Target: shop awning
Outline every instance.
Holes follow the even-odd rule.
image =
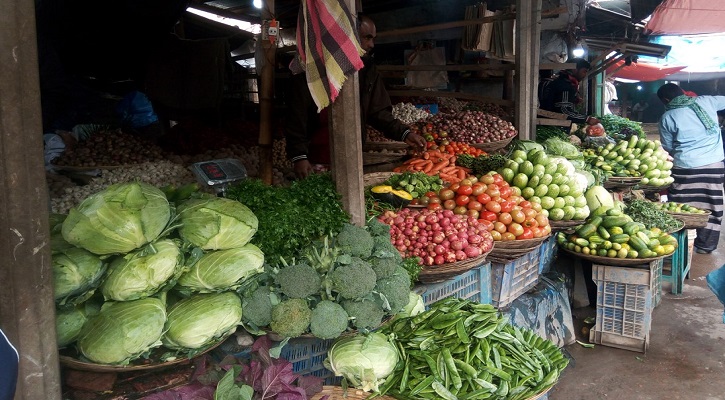
[[[647,82],[660,80],[687,67],[685,66],[678,66],[670,67],[654,64],[640,62],[631,64],[626,67],[624,59],[607,68],[607,76],[613,76],[613,77]]]
[[[652,14],[644,29],[644,33],[648,35],[688,35],[718,33],[725,33],[725,9],[721,1],[705,0],[664,0],[655,10]]]

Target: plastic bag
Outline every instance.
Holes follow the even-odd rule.
[[[585,147],[596,147],[596,148],[604,146],[611,143],[614,144],[617,142],[609,136],[605,135],[606,136],[600,136],[596,137],[592,136],[585,136],[583,143]]]

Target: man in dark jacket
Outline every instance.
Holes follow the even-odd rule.
[[[576,58],[569,61],[576,64],[576,68],[572,70],[561,70],[557,76],[542,81],[540,85],[539,94],[539,108],[548,111],[561,113],[566,115],[568,120],[578,124],[586,123],[590,125],[595,125],[600,122],[598,119],[587,115],[579,111],[580,106],[583,101],[579,93],[579,81],[585,79],[590,68],[590,62],[580,58]]]
[[[1,329],[0,330],[0,400],[11,400],[14,398],[18,375],[18,368],[19,358],[17,350],[14,347]]]
[[[309,92],[304,74],[298,74],[291,77],[288,100],[289,112],[286,117],[285,130],[288,157],[293,164],[296,175],[301,178],[308,176],[313,170],[310,158],[323,161],[329,156],[329,147],[325,138],[328,134],[328,107],[317,114],[315,104]],[[361,139],[365,140],[364,130],[368,124],[380,131],[390,139],[405,142],[417,150],[425,150],[426,141],[421,136],[409,131],[408,127],[393,117],[391,102],[381,77],[372,59],[376,29],[374,22],[368,17],[361,15],[358,19],[358,30],[361,46],[367,53],[362,57],[365,67],[359,71],[359,85],[361,114]]]

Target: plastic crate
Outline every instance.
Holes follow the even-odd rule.
[[[558,246],[556,242],[556,235],[552,235],[552,236],[541,244],[539,248],[540,254],[540,260],[539,273],[541,274],[545,273],[549,271],[552,263],[553,263],[558,252]]]
[[[429,114],[434,115],[438,113],[439,111],[439,105],[437,104],[415,104],[414,106],[419,109],[426,110]]]
[[[324,379],[326,385],[336,385],[341,381],[341,377],[335,377],[332,371],[328,370],[324,367],[323,362],[327,357],[327,352],[335,340],[331,339],[323,340],[324,339],[303,337],[290,339],[288,343],[282,348],[281,357],[286,359],[293,364],[293,372],[303,376],[312,375]]]
[[[597,286],[597,309],[595,326],[590,332],[590,342],[607,346],[645,353],[649,344],[652,312],[653,308],[653,283],[657,266],[656,260],[643,268],[629,268],[594,264],[592,268],[592,277]]]
[[[425,291],[422,295],[424,303],[427,309],[432,304],[439,300],[450,297],[465,299],[469,299],[484,304],[491,304],[491,263],[486,262],[480,266],[472,269],[447,281],[434,284],[428,285]]]
[[[505,264],[495,263],[491,263],[491,294],[492,300],[491,304],[498,308],[502,308],[508,305],[522,294],[534,287],[538,282],[540,274],[540,247],[537,248],[517,259]]]
[[[662,298],[662,293],[663,271],[664,260],[662,259],[653,262],[652,275],[652,281],[651,286],[653,294],[653,307],[657,307],[660,303]]]

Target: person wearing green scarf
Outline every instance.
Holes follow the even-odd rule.
[[[681,87],[673,83],[667,83],[659,88],[657,95],[665,106],[665,111],[660,120],[659,125],[660,140],[663,148],[669,153],[673,160],[672,176],[675,182],[668,188],[668,200],[687,204],[712,211],[707,224],[704,228],[697,229],[697,237],[694,243],[697,253],[708,254],[717,249],[723,213],[723,181],[725,177],[725,171],[723,143],[718,122],[717,111],[725,109],[725,96],[688,96]]]

